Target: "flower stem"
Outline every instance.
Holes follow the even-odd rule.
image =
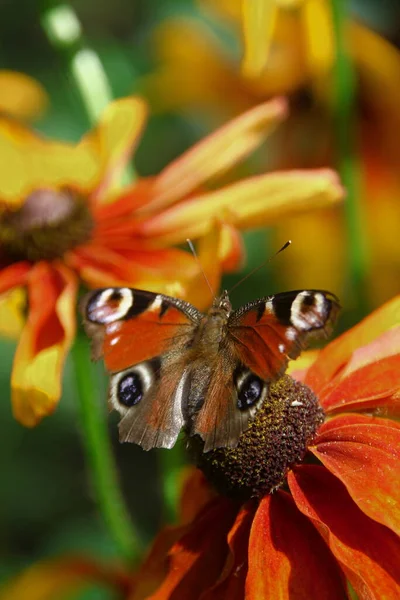
[[[105,409],[98,400],[96,382],[93,371],[93,366],[90,362],[88,354],[88,342],[78,334],[72,350],[72,356],[76,379],[83,432],[83,441],[99,507],[110,534],[121,555],[130,561],[139,555],[140,549],[139,539],[134,529],[121,493],[109,436],[106,424]]]
[[[182,448],[182,444],[178,442],[172,449],[160,451],[159,458],[162,475],[164,505],[165,517],[168,523],[176,522],[177,516],[178,497],[180,492],[179,480],[179,476],[185,464]]]
[[[361,171],[356,151],[355,132],[355,105],[356,83],[354,69],[346,47],[347,8],[348,4],[345,0],[332,0],[331,5],[336,53],[336,58],[334,66],[334,127],[340,174],[344,185],[347,190],[347,197],[345,205],[348,238],[350,251],[349,262],[350,277],[356,298],[357,309],[362,313],[366,312],[367,308],[366,282],[368,269],[367,246],[365,231],[365,221],[362,208]]]
[[[86,44],[80,21],[76,13],[72,7],[58,0],[49,0],[49,6],[42,14],[41,18],[42,26],[51,44],[59,53],[63,55],[68,65],[71,76],[78,90],[91,125],[96,124],[105,107],[113,98],[112,89],[100,58],[97,53]],[[133,182],[136,177],[133,165],[128,165],[123,175],[123,182],[127,184]]]

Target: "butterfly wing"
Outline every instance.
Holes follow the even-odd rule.
[[[204,401],[193,421],[193,433],[199,434],[204,441],[204,452],[219,447],[236,447],[240,434],[247,428],[250,420],[267,395],[269,382],[278,378],[285,372],[289,359],[296,358],[312,337],[324,336],[328,335],[339,311],[340,306],[337,298],[328,292],[312,290],[283,293],[254,301],[231,314],[228,321],[228,331],[204,392]]]
[[[276,379],[285,372],[289,359],[295,359],[307,345],[310,339],[328,336],[337,317],[340,307],[337,297],[329,292],[318,290],[303,290],[286,292],[252,302],[231,314],[228,324],[229,337],[234,344],[241,362],[262,379],[269,381]]]
[[[153,447],[173,447],[184,421],[182,406],[187,389],[187,377],[185,361],[185,349],[191,340],[202,315],[195,307],[181,300],[145,291],[126,288],[106,288],[86,294],[81,304],[85,330],[92,339],[92,354],[95,361],[103,356],[106,367],[110,373],[110,385],[109,402],[122,416],[120,423],[120,440],[137,443],[147,450]]]

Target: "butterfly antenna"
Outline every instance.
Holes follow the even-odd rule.
[[[246,280],[263,267],[274,259],[277,255],[283,251],[291,245],[291,240],[288,240],[281,248],[265,261],[263,263],[256,267],[252,270],[240,280],[229,290],[229,294]]]
[[[186,241],[197,263],[206,283],[210,291],[213,301],[215,300],[215,294],[213,289],[209,281],[203,268],[192,241],[190,239],[186,239]]]

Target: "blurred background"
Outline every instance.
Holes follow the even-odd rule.
[[[76,0],[70,4],[83,29],[80,42],[95,50],[104,66],[114,98],[137,93],[147,98],[151,108],[149,122],[135,157],[135,167],[142,176],[154,174],[199,139],[245,109],[277,94],[290,96],[290,116],[261,149],[234,172],[234,178],[272,169],[330,166],[339,170],[356,198],[358,227],[351,229],[346,206],[292,218],[267,231],[252,231],[245,234],[247,259],[243,272],[225,277],[228,288],[280,247],[288,238],[294,242],[290,248],[238,288],[233,299],[235,306],[260,296],[289,289],[320,288],[332,290],[341,298],[345,310],[338,330],[343,330],[399,291],[400,271],[400,180],[400,3],[396,0],[359,0],[348,3],[348,30],[346,42],[354,71],[354,104],[348,110],[349,126],[354,132],[352,148],[345,148],[346,161],[340,153],[343,146],[337,131],[336,88],[332,82],[335,51],[326,40],[310,61],[308,53],[314,41],[309,28],[324,26],[324,19],[313,24],[302,20],[300,2],[295,2],[277,25],[269,62],[260,78],[245,77],[240,67],[243,46],[237,1],[218,0]],[[84,460],[75,387],[70,364],[66,367],[63,397],[55,413],[33,430],[24,429],[12,419],[9,389],[9,380],[15,344],[12,340],[0,340],[0,384],[2,392],[0,407],[0,583],[37,560],[66,553],[85,554],[110,559],[119,557],[97,511]],[[45,135],[75,142],[90,126],[85,107],[68,68],[72,48],[55,47],[46,32],[46,13],[55,3],[0,0],[0,69],[18,71],[34,77],[47,93],[47,102],[41,97],[33,126]],[[173,509],[165,503],[165,465],[162,451],[143,452],[139,447],[118,444],[116,420],[111,414],[109,424],[124,494],[144,544],[150,541],[163,522],[173,519]],[[362,254],[359,266],[351,269],[353,236],[357,237]],[[72,598],[109,598],[106,590],[94,589]],[[184,463],[182,444],[174,454],[174,469]],[[106,402],[106,379],[101,375],[98,400]]]

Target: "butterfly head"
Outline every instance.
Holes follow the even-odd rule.
[[[221,311],[227,315],[225,316],[229,316],[232,311],[232,306],[229,297],[228,293],[225,289],[221,294],[222,295],[214,299],[213,305],[211,310],[216,309],[219,311]]]

